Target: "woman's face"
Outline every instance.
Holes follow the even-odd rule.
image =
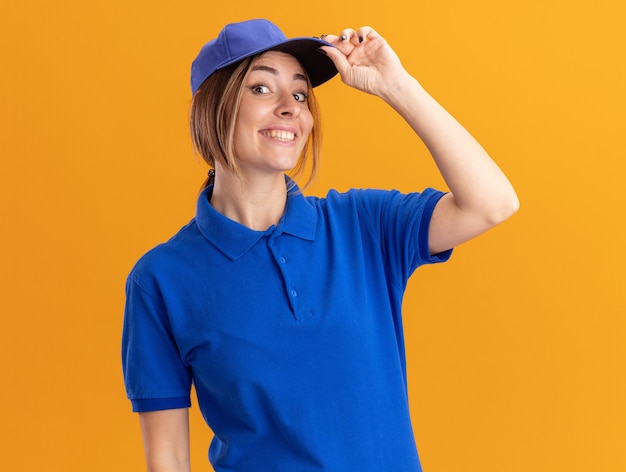
[[[241,171],[250,176],[257,174],[283,172],[293,169],[297,163],[313,126],[313,119],[307,103],[308,84],[304,70],[298,61],[291,55],[275,51],[270,51],[261,55],[255,60],[247,77],[240,103],[239,112],[235,122],[234,139],[234,149]]]

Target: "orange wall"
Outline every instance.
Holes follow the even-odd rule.
[[[626,83],[624,4],[621,0],[575,1],[570,0],[407,2],[400,3],[365,0],[357,4],[240,1],[235,9],[208,1],[6,1],[0,10],[1,210],[2,231],[1,286],[0,398],[4,408],[0,429],[3,471],[84,471],[143,470],[143,458],[137,420],[124,396],[119,356],[124,278],[138,256],[188,222],[205,169],[193,159],[186,128],[189,65],[199,47],[229,21],[265,16],[280,24],[289,36],[335,33],[345,26],[373,25],[396,49],[410,71],[479,138],[514,182],[522,202],[521,212],[504,225],[458,249],[450,263],[417,271],[406,298],[410,391],[417,440],[427,472],[626,471],[626,424],[624,250]],[[422,145],[378,99],[348,90],[336,79],[320,89],[326,139],[323,172],[312,192],[355,186],[416,190],[442,184]],[[195,469],[208,470],[205,458],[209,435],[194,410],[192,447]]]

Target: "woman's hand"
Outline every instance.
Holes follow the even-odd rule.
[[[344,83],[359,90],[384,98],[390,88],[401,86],[402,82],[407,80],[409,75],[402,65],[397,55],[384,39],[372,27],[364,26],[356,30],[348,28],[342,31],[340,35],[323,35],[322,39],[332,44],[334,48],[325,46],[321,48],[334,63]]]

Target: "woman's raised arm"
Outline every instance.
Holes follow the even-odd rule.
[[[432,217],[429,233],[430,253],[438,253],[456,246],[480,234],[506,219],[517,211],[519,204],[516,193],[507,178],[478,142],[440,105],[421,86],[403,67],[397,55],[382,37],[370,27],[365,26],[357,30],[347,29],[337,36],[325,36],[324,39],[336,47],[323,47],[336,66],[345,84],[380,97],[402,116],[422,140],[429,150],[450,191],[438,202]]]

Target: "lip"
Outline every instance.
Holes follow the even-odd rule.
[[[292,126],[278,125],[260,129],[258,132],[263,138],[269,140],[272,144],[277,145],[289,147],[297,146],[300,141],[298,129]],[[276,133],[288,133],[294,137],[290,139],[283,139],[278,137]]]
[[[294,134],[295,138],[298,138],[300,134],[297,128],[293,127],[294,126],[282,125],[273,125],[259,130],[260,133],[272,131],[285,131]]]

